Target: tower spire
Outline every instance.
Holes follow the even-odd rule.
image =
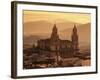
[[[73,32],[73,34],[77,35],[77,30],[76,25],[74,25]]]
[[[59,38],[58,33],[58,31],[55,23],[54,26],[52,30],[51,39],[58,39]]]
[[[72,46],[74,50],[78,50],[78,37],[76,25],[75,24],[72,32]]]

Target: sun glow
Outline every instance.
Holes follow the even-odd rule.
[[[69,21],[77,23],[86,24],[84,23],[89,23],[91,19],[90,15],[91,17],[91,15],[87,13],[88,14],[84,13],[69,13],[65,12],[67,13],[59,12],[53,12],[39,11],[31,11],[25,10],[23,11],[24,17],[24,22],[29,22],[43,20],[50,22],[54,22],[52,23],[57,22],[65,22]]]

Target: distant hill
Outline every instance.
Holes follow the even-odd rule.
[[[77,28],[79,38],[79,42],[80,46],[89,46],[90,44],[90,31],[91,33],[90,29],[91,31],[90,26],[91,26],[90,23],[88,23],[86,24],[78,25]],[[59,36],[60,34],[60,38],[65,39],[71,40],[72,30],[72,28],[68,28],[70,29],[66,29],[61,31],[60,32]]]
[[[43,20],[39,20],[41,21],[28,22],[24,23],[24,29],[23,27],[24,31],[24,44],[31,44],[29,45],[34,44],[38,43],[37,42],[37,40],[41,39],[45,39],[50,37],[51,35],[52,29],[54,25],[55,24],[56,24],[56,25],[58,29],[58,34],[60,30],[63,30],[67,28],[73,27],[74,24],[77,24],[78,26],[78,23],[76,23],[68,21],[60,22],[63,20],[59,20],[58,19],[59,23],[50,23],[50,22]]]
[[[57,27],[59,31],[64,30],[71,28],[73,28],[74,25],[81,25],[81,24],[73,22],[67,21],[68,22],[63,22],[57,23]],[[59,29],[60,28],[62,29]]]
[[[24,35],[41,35],[45,33],[45,34],[48,33],[46,34],[50,33],[49,34],[53,31],[52,30],[53,27],[55,23],[58,29],[58,32],[67,28],[70,28],[74,26],[74,24],[80,25],[77,23],[72,22],[68,21],[62,22],[56,23],[58,22],[52,23],[44,20],[40,20],[38,21],[28,22],[24,23],[24,29],[23,27],[24,31]]]
[[[29,45],[27,44],[31,45],[35,44],[36,45],[38,40],[47,38],[44,36],[32,35],[30,36],[24,36],[24,44],[25,44]]]
[[[37,42],[37,40],[41,39],[45,39],[50,37],[51,35],[52,30],[54,23],[52,23],[45,21],[37,21],[33,22],[30,22],[24,23],[24,33],[25,31],[24,36],[24,44],[31,44],[29,45],[36,44]],[[78,32],[79,40],[80,47],[85,48],[86,46],[89,47],[90,45],[90,31],[91,33],[90,29],[91,31],[90,26],[91,26],[90,23],[84,24],[80,24],[68,21],[66,22],[62,22],[56,23],[57,29],[58,27],[58,32],[60,39],[66,39],[71,40],[71,39],[72,30],[75,24],[77,27]],[[41,29],[39,28],[42,27]]]
[[[47,33],[48,30],[52,29],[53,25],[52,23],[45,21],[36,21],[32,22],[28,22],[24,23],[24,35],[41,35],[41,33],[44,33],[42,34]]]

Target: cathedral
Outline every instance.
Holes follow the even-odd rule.
[[[37,45],[39,49],[46,51],[46,50],[52,52],[59,52],[61,57],[72,57],[76,52],[77,54],[78,49],[79,51],[78,44],[78,38],[77,29],[75,25],[74,26],[73,30],[72,31],[71,40],[63,40],[59,38],[58,31],[55,23],[54,26],[52,30],[51,37],[47,39],[44,39],[38,40]]]
[[[43,66],[46,67],[66,67],[70,66],[70,67],[74,66],[78,66],[82,65],[81,60],[76,56],[78,52],[79,54],[79,49],[78,44],[79,46],[78,42],[78,38],[77,29],[75,25],[74,26],[72,30],[71,40],[63,40],[59,38],[58,31],[55,23],[54,25],[50,38],[46,39],[41,39],[37,41],[37,46],[34,48],[32,48],[24,50],[24,61],[23,65],[25,69],[36,68],[42,68]],[[31,59],[30,57],[31,55]],[[37,50],[34,50],[35,49]]]

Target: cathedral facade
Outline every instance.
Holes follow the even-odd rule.
[[[65,67],[80,66],[82,65],[81,61],[79,57],[77,57],[77,53],[79,52],[78,44],[79,46],[78,42],[78,38],[77,29],[75,25],[72,30],[71,40],[63,40],[59,38],[58,31],[55,23],[50,37],[51,38],[45,39],[41,39],[37,41],[37,45],[38,46],[34,47],[24,50],[24,59],[23,57],[24,61],[23,65],[24,67],[22,68],[28,69],[35,68],[50,67]]]
[[[65,57],[71,57],[72,56],[79,50],[78,47],[79,43],[78,45],[78,38],[77,29],[75,25],[74,26],[73,30],[72,31],[71,40],[63,40],[59,38],[58,31],[55,23],[54,26],[52,30],[51,37],[47,39],[42,39],[38,40],[37,45],[39,49],[44,50],[50,51],[53,52],[59,52],[60,54],[60,56]]]

